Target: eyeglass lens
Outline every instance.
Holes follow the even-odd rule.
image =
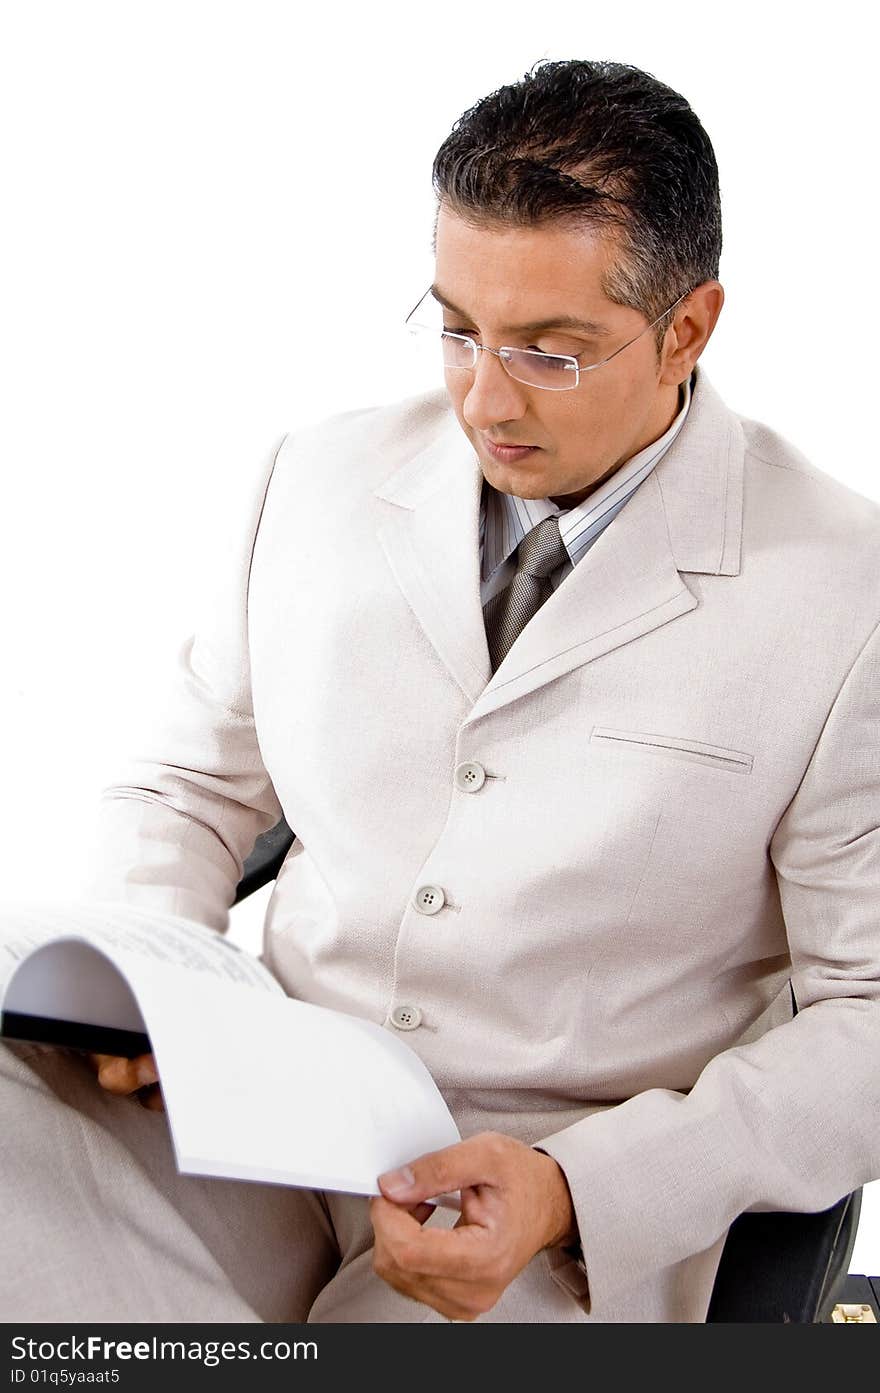
[[[576,366],[567,359],[552,355],[542,355],[514,349],[503,349],[499,355],[510,375],[524,383],[559,390],[575,386],[578,376]],[[474,369],[479,350],[463,337],[452,335],[443,335],[442,340],[444,365],[451,368]]]

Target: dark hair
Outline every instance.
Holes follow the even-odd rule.
[[[607,61],[568,60],[539,62],[518,82],[501,87],[469,108],[456,122],[435,156],[432,177],[439,204],[475,226],[502,224],[535,227],[551,221],[574,227],[617,228],[622,253],[602,281],[608,299],[642,311],[650,322],[687,291],[718,275],[722,236],[717,163],[709,137],[685,98],[646,72],[626,64]],[[672,312],[656,326],[658,355]]]

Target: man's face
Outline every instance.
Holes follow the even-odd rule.
[[[652,329],[607,364],[581,375],[576,389],[556,391],[525,385],[511,378],[497,356],[480,352],[475,369],[446,368],[446,384],[458,421],[477,453],[485,478],[499,491],[525,498],[549,497],[565,508],[576,505],[631,456],[664,433],[678,412],[678,384],[689,376],[688,364],[658,364]],[[535,229],[469,226],[441,204],[436,235],[435,292],[457,309],[443,308],[443,325],[495,348],[504,345],[581,356],[582,365],[604,359],[646,327],[643,314],[610,301],[601,290],[601,272],[615,263],[616,243],[606,234],[547,226]],[[569,315],[597,325],[595,332],[569,328],[530,329],[524,326]],[[491,454],[487,443],[536,446],[523,460],[500,462]]]

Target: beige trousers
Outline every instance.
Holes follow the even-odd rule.
[[[396,1292],[373,1272],[369,1201],[364,1198],[256,1183],[182,1176],[177,1172],[165,1113],[146,1110],[135,1098],[114,1096],[102,1089],[85,1059],[69,1051],[0,1041],[0,1228],[4,1255],[0,1268],[0,1320],[8,1322],[442,1322],[446,1319],[431,1308]],[[550,1278],[544,1254],[537,1254],[481,1322],[589,1322],[576,1301]],[[428,1223],[450,1227],[456,1213],[438,1209]]]

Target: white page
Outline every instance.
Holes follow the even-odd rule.
[[[187,918],[143,909],[121,901],[93,901],[0,903],[0,997],[6,1010],[139,1030],[129,994],[110,971],[92,958],[79,940],[108,952],[111,958],[119,948],[150,963],[163,963],[184,970],[191,984],[209,977],[284,995],[283,989],[261,962],[213,930]],[[19,966],[34,949],[64,936],[68,942],[32,957],[22,971]],[[16,981],[11,996],[8,990],[13,973]]]
[[[172,1132],[178,1168],[185,1173],[225,1176],[376,1195],[378,1174],[461,1140],[458,1129],[426,1066],[412,1048],[379,1024],[285,997],[263,998],[212,982],[194,1003],[186,1003],[180,982],[155,978],[138,993],[143,1010],[151,1024],[151,1037]],[[204,1045],[193,1047],[193,1025]]]
[[[241,952],[260,972],[228,967],[230,947],[204,927],[140,911],[126,917],[117,901],[89,904],[96,917],[82,932],[70,933],[71,913],[67,906],[30,907],[34,921],[29,923],[20,906],[0,907],[0,944],[11,921],[19,951],[28,931],[44,944],[7,983],[4,1006],[43,1015],[49,998],[66,1019],[79,1019],[69,1004],[77,992],[87,999],[91,981],[103,981],[105,1011],[110,981],[146,1023],[160,1078],[178,1167],[182,1172],[280,1183],[362,1194],[378,1194],[378,1174],[460,1140],[458,1129],[426,1066],[411,1047],[379,1024],[291,999],[258,961]],[[66,937],[46,945],[44,937],[66,924]],[[205,936],[197,952],[190,926]],[[267,978],[272,991],[251,990]],[[456,1198],[442,1197],[441,1202],[457,1206]]]

